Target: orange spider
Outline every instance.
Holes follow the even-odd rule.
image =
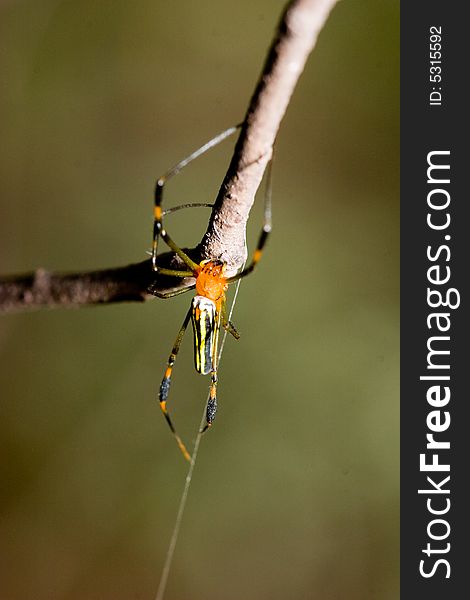
[[[178,164],[157,180],[154,201],[154,222],[151,260],[153,272],[181,278],[195,277],[195,284],[173,292],[162,293],[151,287],[149,291],[160,297],[167,298],[183,293],[195,287],[196,294],[175,340],[159,390],[160,407],[184,457],[190,462],[191,456],[176,431],[167,409],[167,400],[169,392],[173,367],[186,329],[191,319],[194,335],[194,358],[196,371],[204,375],[211,374],[211,383],[206,412],[206,424],[202,431],[206,431],[213,423],[217,409],[217,378],[218,344],[220,325],[238,340],[240,336],[227,316],[225,292],[230,284],[251,273],[260,259],[267,238],[271,230],[270,212],[270,196],[266,195],[265,220],[253,258],[248,267],[231,277],[225,277],[226,264],[219,260],[204,260],[197,264],[174,242],[163,227],[163,214],[161,206],[164,184],[190,162],[236,131],[237,127],[232,127],[217,136]],[[164,268],[157,266],[157,252],[159,236],[182,259],[189,270],[184,271]]]

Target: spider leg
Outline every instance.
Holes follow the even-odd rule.
[[[211,384],[207,406],[206,411],[206,424],[200,432],[203,433],[211,426],[216,416],[217,410],[217,399],[216,395],[217,387],[217,367],[211,373]]]
[[[166,299],[174,297],[185,293],[190,290],[194,289],[195,284],[175,291],[165,292],[161,292],[156,290],[156,284],[152,284],[148,289],[149,292],[158,297],[162,299]]]
[[[164,240],[184,261],[193,271],[195,263],[180,250],[164,230],[162,220],[163,216],[162,205],[164,187],[166,182],[178,173],[191,162],[221,142],[236,131],[242,125],[237,125],[226,130],[219,134],[187,157],[178,163],[164,174],[158,178],[155,186],[154,197],[154,215],[153,236],[151,262],[153,271],[158,272],[157,261],[158,242],[160,235]]]
[[[201,431],[202,434],[211,426],[216,416],[217,410],[217,390],[218,376],[217,365],[214,365],[213,369],[211,372],[211,382],[208,403],[207,401],[206,416],[206,424]]]
[[[214,342],[214,352],[211,373],[211,382],[208,400],[206,410],[206,424],[203,428],[200,433],[204,433],[212,424],[216,416],[217,410],[217,394],[218,372],[218,338],[222,314],[219,313]]]
[[[161,228],[160,231],[160,235],[165,242],[184,262],[191,270],[190,276],[199,269],[199,265],[192,260],[173,240],[166,231],[165,229]],[[152,254],[152,263],[154,270],[162,274],[173,275],[181,277],[188,277],[187,272],[178,271],[174,271],[170,269],[159,268],[155,263],[154,267],[153,258]]]
[[[222,316],[222,325],[226,331],[232,335],[236,340],[240,339],[240,335],[235,327],[232,322],[228,320],[226,307],[226,303],[225,298],[222,302],[222,308],[221,306]]]
[[[174,426],[167,409],[167,400],[170,388],[172,371],[180,346],[191,316],[191,308],[190,308],[179,331],[168,360],[166,369],[159,390],[159,397],[160,407],[182,453],[186,460],[191,461],[191,457],[183,442],[177,433]]]
[[[264,223],[259,237],[257,246],[255,250],[250,264],[240,272],[226,280],[230,284],[250,274],[254,269],[262,257],[263,250],[272,228],[271,209],[272,183],[272,158],[268,166],[265,198],[264,215]]]

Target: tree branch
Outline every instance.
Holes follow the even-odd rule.
[[[227,263],[227,275],[234,274],[246,259],[245,231],[248,216],[265,169],[272,155],[272,149],[280,124],[298,80],[319,33],[337,0],[292,0],[285,10],[248,109],[232,159],[213,208],[207,229],[200,244],[188,252],[194,260],[217,258]],[[182,289],[194,283],[192,277],[182,280],[153,274],[149,260],[118,268],[81,273],[53,274],[40,269],[33,274],[0,278],[0,312],[12,312],[34,308],[75,307],[83,305],[131,301],[144,301],[151,297],[148,288],[160,293]],[[180,267],[179,258],[169,252],[159,257],[159,265],[174,268]]]

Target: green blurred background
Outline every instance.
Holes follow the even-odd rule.
[[[258,271],[243,282],[233,319],[243,339],[228,339],[219,374],[219,413],[215,426],[203,440],[168,587],[167,600],[394,599],[398,598],[398,149],[399,6],[396,0],[344,0],[334,9],[302,77],[280,131],[274,175],[274,231]],[[3,0],[0,4],[1,273],[27,272],[37,267],[70,271],[122,265],[144,259],[152,228],[152,194],[155,177],[221,130],[242,119],[284,3],[270,0],[229,2]],[[167,357],[190,300],[189,295],[166,301],[13,315],[0,319],[1,433],[0,598],[9,600],[150,599],[155,595],[187,468],[161,416],[155,397]],[[176,363],[170,400],[174,418],[185,440],[195,439],[209,380],[194,373],[190,334]],[[214,200],[234,145],[231,139],[192,165],[168,187],[167,204]],[[208,209],[196,209],[169,216],[167,227],[182,245],[194,245],[203,234]],[[262,194],[250,218],[248,238],[252,250],[261,223]]]

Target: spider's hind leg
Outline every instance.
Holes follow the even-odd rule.
[[[172,371],[182,340],[191,316],[191,310],[190,308],[179,331],[167,363],[167,367],[159,389],[159,401],[162,412],[170,428],[183,455],[190,463],[191,457],[186,447],[177,433],[174,426],[167,409],[167,400],[170,388]]]
[[[229,333],[236,339],[240,339],[240,335],[235,327],[232,322],[228,319],[226,307],[226,303],[225,298],[222,303],[221,310],[221,319],[223,328]]]
[[[202,434],[211,426],[216,416],[217,410],[217,383],[218,381],[217,368],[216,364],[211,372],[211,384],[210,388],[209,397],[206,410],[206,424],[201,431]]]

